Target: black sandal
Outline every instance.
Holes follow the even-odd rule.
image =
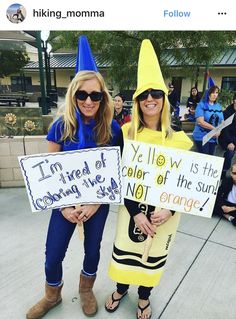
[[[116,299],[114,297],[114,293],[116,292],[113,292],[111,296],[112,301],[112,305],[114,302],[118,302],[117,306],[112,309],[108,308],[107,307],[105,303],[105,308],[108,312],[112,313],[112,312],[116,311],[120,304],[120,302],[123,298],[123,297],[127,295],[128,291],[126,291],[121,297]]]
[[[138,303],[138,308],[141,312],[141,317],[143,314],[144,310],[148,308],[149,306],[151,309],[150,304],[150,300],[147,305],[144,307],[142,308]],[[152,312],[150,312],[150,315],[146,318],[150,319],[152,315]],[[138,319],[140,319],[138,314],[138,310],[137,312],[136,317]]]

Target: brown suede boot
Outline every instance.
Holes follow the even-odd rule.
[[[59,304],[62,300],[61,295],[61,291],[63,284],[59,287],[55,287],[49,286],[46,282],[45,287],[45,296],[37,303],[31,308],[29,310],[26,315],[26,319],[37,319],[41,318],[51,309]]]
[[[85,315],[89,317],[94,316],[96,313],[98,309],[97,302],[92,290],[96,278],[96,274],[95,276],[88,276],[81,274],[80,275],[79,292],[82,309]]]

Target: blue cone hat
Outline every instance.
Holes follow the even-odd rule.
[[[214,81],[210,76],[208,77],[207,90],[205,91],[204,98],[203,100],[207,103],[208,103],[209,95],[209,89],[213,86],[215,85]]]
[[[94,58],[87,38],[85,35],[83,35],[79,37],[78,44],[78,48],[76,64],[76,74],[80,71],[93,71],[98,72],[98,69]],[[78,123],[79,129],[77,135],[77,137],[79,141],[78,148],[84,148],[85,146],[85,130],[87,131],[84,126],[79,109],[78,107],[76,111],[76,116]],[[95,125],[94,120],[90,122],[91,127]],[[90,134],[93,134],[93,130],[91,130]],[[93,138],[90,139],[93,140]]]
[[[208,89],[213,86],[215,85],[215,84],[212,78],[210,76],[208,79]]]
[[[94,58],[87,38],[85,35],[83,35],[79,37],[78,44],[78,50],[76,64],[76,73],[80,71],[85,71],[85,70],[89,71],[93,71],[98,72],[98,69]]]

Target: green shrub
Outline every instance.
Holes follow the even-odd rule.
[[[218,100],[220,104],[221,104],[223,109],[224,109],[229,105],[231,104],[233,100],[234,92],[226,90],[221,90],[219,96]]]

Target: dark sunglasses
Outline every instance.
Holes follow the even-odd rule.
[[[151,95],[153,99],[159,99],[163,97],[164,96],[164,92],[161,90],[157,90],[153,89],[151,90],[147,90],[143,92],[139,95],[138,94],[137,98],[139,101],[143,101],[147,99],[149,94]]]
[[[85,92],[87,91],[77,90],[79,91],[76,91],[75,95],[76,99],[83,101],[85,101],[89,96],[91,100],[95,102],[100,101],[102,100],[103,96],[103,92],[98,92],[94,91],[90,93]]]

